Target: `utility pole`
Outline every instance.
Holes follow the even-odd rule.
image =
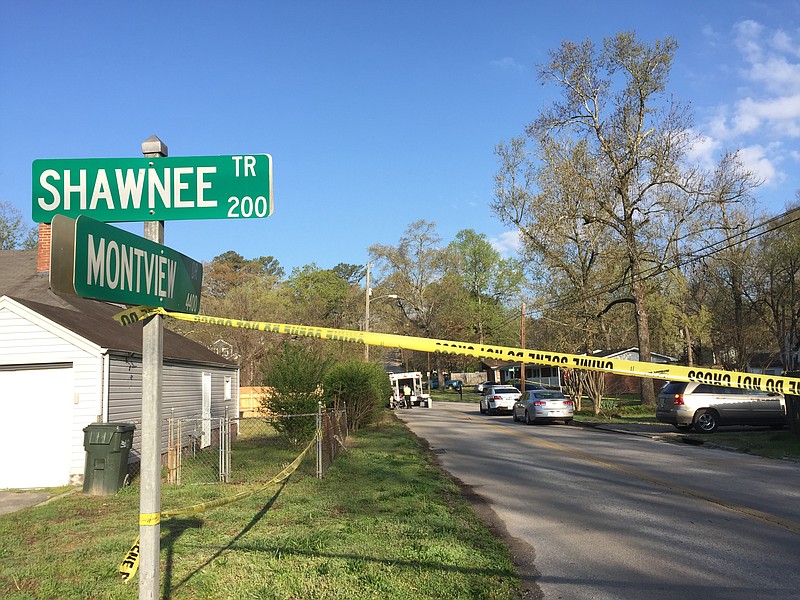
[[[365,314],[364,331],[369,333],[370,327],[370,298],[371,294],[370,281],[370,262],[366,262],[366,287]],[[369,362],[369,345],[365,340],[364,347],[364,358],[365,362]]]
[[[371,263],[367,262],[366,265],[366,281],[365,304],[365,311],[364,332],[370,332],[370,308],[372,292],[371,288],[370,269]],[[400,297],[395,294],[390,294],[376,297],[375,300],[388,299],[397,299]],[[369,345],[365,340],[364,358],[365,362],[369,362]]]
[[[143,329],[142,372],[142,429],[141,440],[142,446],[140,492],[139,541],[139,600],[155,600],[159,599],[160,579],[160,521],[162,376],[163,356],[163,316],[155,315],[145,320]],[[141,144],[144,157],[155,159],[168,156],[168,148],[155,134]],[[164,221],[145,221],[144,226],[144,238],[160,244],[164,244]]]
[[[522,303],[521,320],[521,342],[520,347],[524,350],[526,346],[525,335],[525,322],[526,306],[524,302]],[[521,366],[520,389],[523,394],[526,390],[525,387],[526,379],[525,366],[524,355],[522,358]]]

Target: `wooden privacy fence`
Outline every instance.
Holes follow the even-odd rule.
[[[239,417],[244,418],[262,416],[268,414],[263,408],[261,404],[262,399],[270,396],[272,388],[260,386],[249,386],[247,387],[240,387],[239,392]]]

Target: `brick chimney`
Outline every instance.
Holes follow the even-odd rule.
[[[51,234],[51,224],[47,223],[40,223],[39,225],[37,255],[37,273],[48,273],[50,270]]]

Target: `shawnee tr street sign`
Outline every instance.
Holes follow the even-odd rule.
[[[84,215],[102,222],[154,221],[239,218],[262,218],[270,216],[273,210],[272,159],[269,154],[228,156],[94,159],[36,159],[32,165],[33,221],[49,224],[57,214],[74,218]]]

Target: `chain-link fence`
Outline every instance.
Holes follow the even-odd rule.
[[[347,450],[345,443],[349,431],[346,410],[338,410],[324,411],[319,413],[320,418],[318,430],[319,431],[317,448],[318,454],[317,459],[318,477],[322,479],[338,455]]]
[[[338,455],[346,449],[345,443],[348,433],[346,410],[323,410],[320,404],[319,412],[299,415],[267,415],[243,418],[223,417],[204,419],[170,418],[164,423],[167,446],[163,448],[162,477],[166,485],[195,485],[219,483],[256,483],[268,480],[289,463],[315,438],[316,460],[305,459],[300,467],[311,475],[322,478]],[[129,465],[129,474],[133,477],[138,476],[139,464],[134,462]],[[137,457],[139,449],[134,445],[130,456]]]

